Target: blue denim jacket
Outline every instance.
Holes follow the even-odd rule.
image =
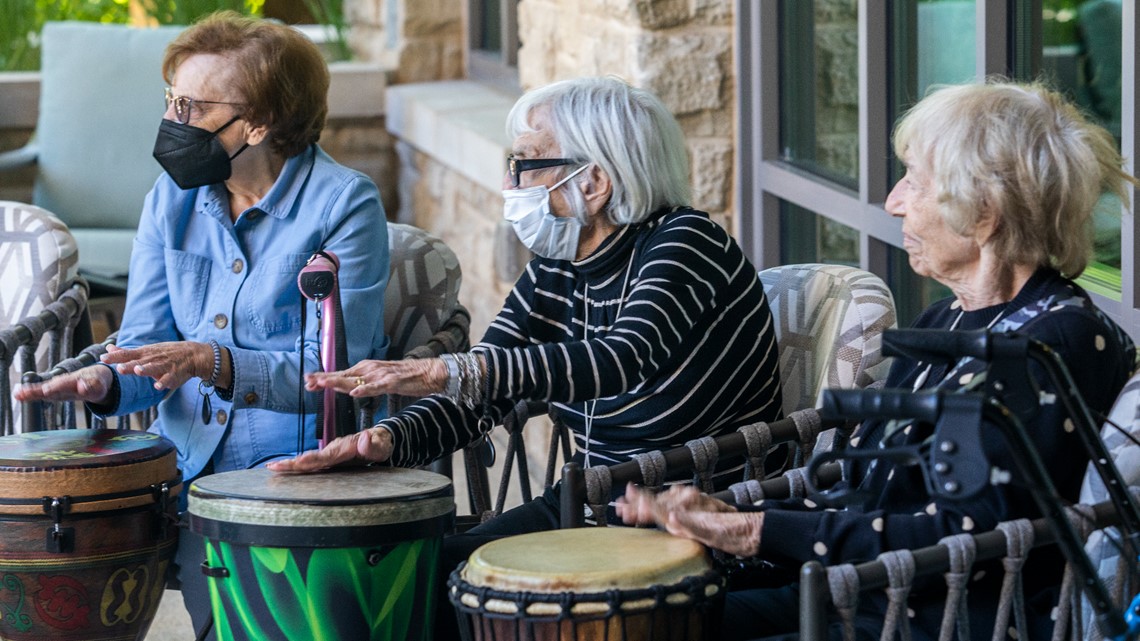
[[[228,402],[213,394],[209,424],[203,424],[199,379],[193,378],[176,391],[155,391],[152,378],[117,374],[121,392],[115,415],[138,411],[158,404],[158,417],[151,429],[174,441],[184,479],[196,477],[212,457],[215,471],[244,469],[275,454],[292,455],[298,451],[301,300],[297,284],[298,272],[318,247],[337,254],[340,262],[339,282],[350,362],[384,356],[389,342],[383,331],[383,298],[389,272],[387,225],[375,184],[362,174],[339,165],[314,144],[305,151],[287,160],[277,181],[263,199],[231,223],[228,196],[223,184],[182,191],[164,172],[147,197],[131,257],[127,301],[117,344],[132,348],[163,341],[217,341],[231,351],[234,365],[233,399]],[[315,304],[305,300],[304,372],[319,370]],[[304,449],[314,449],[316,394],[305,394]]]

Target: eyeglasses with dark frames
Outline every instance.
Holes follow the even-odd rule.
[[[525,171],[535,170],[575,164],[579,164],[582,161],[571,159],[558,158],[548,159],[527,159],[517,158],[513,153],[507,156],[508,166],[508,172],[511,178],[513,187],[518,188],[520,184],[521,173]]]
[[[245,103],[214,101],[195,99],[185,96],[179,96],[173,95],[172,90],[169,86],[164,89],[164,95],[167,111],[173,103],[175,110],[175,114],[178,121],[182,124],[188,124],[191,118],[192,108],[195,103],[204,104],[220,104],[238,106],[244,105]]]

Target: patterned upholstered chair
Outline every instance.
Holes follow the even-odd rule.
[[[1140,446],[1132,439],[1140,439],[1140,371],[1126,383],[1113,406],[1100,435],[1125,483],[1135,493],[1140,490]],[[1091,532],[1086,544],[1086,551],[1118,606],[1123,607],[1132,596],[1126,593],[1128,582],[1121,580],[1130,568],[1133,573],[1131,587],[1133,595],[1137,590],[1137,560],[1122,557],[1117,541],[1121,535],[1115,527],[1107,530]],[[1090,467],[1081,490],[1080,503],[1090,504],[1106,500],[1108,496],[1103,480]],[[1102,638],[1092,623],[1092,610],[1085,603],[1084,616],[1085,638],[1091,641]]]
[[[21,411],[11,402],[11,387],[24,373],[43,370],[70,354],[76,331],[81,342],[90,342],[90,325],[80,327],[86,311],[87,286],[78,276],[78,258],[76,244],[66,225],[51,213],[39,207],[10,201],[0,201],[0,346],[0,434],[11,434],[17,432]]]
[[[890,365],[880,352],[882,331],[897,326],[893,298],[885,283],[873,274],[853,267],[823,264],[796,264],[769,268],[759,272],[774,317],[779,352],[781,382],[785,413],[818,405],[823,390],[829,388],[862,388],[883,383]]]
[[[462,272],[456,255],[443,241],[425,231],[410,225],[388,223],[390,262],[390,278],[385,294],[384,328],[391,341],[387,357],[393,360],[407,358],[427,358],[465,350],[469,347],[469,313],[458,301]],[[388,414],[396,413],[412,399],[390,395],[388,399]]]

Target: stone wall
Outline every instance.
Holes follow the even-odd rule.
[[[687,138],[692,165],[693,205],[712,213],[731,230],[734,217],[732,196],[733,180],[736,87],[732,46],[734,13],[732,0],[521,0],[518,11],[520,36],[519,75],[524,89],[571,77],[613,74],[657,94],[677,117]]]
[[[462,268],[461,302],[472,314],[472,342],[479,340],[501,307],[518,273],[497,275],[495,267],[496,239],[503,244],[503,230],[513,234],[509,227],[501,226],[503,201],[500,193],[491,191],[456,172],[438,160],[405,143],[396,143],[400,161],[400,201],[403,206],[398,219],[424,229],[439,237],[456,253]]]
[[[731,232],[734,228],[735,92],[732,45],[734,12],[732,0],[520,0],[518,7],[520,49],[518,72],[524,90],[565,78],[613,74],[657,94],[676,115],[686,136],[692,164],[693,205],[708,212]],[[500,225],[502,202],[498,184],[476,183],[464,178],[455,158],[435,158],[410,147],[400,152],[400,220],[423,227],[445,239],[459,254],[464,276],[461,299],[473,312],[473,336],[480,337],[518,273],[517,242]],[[396,42],[408,41],[406,52],[420,45],[431,50],[421,52],[428,61],[449,60],[451,41],[416,34],[421,23],[409,17],[400,28]],[[443,65],[440,76],[427,78],[422,64],[411,71],[393,69],[391,84],[449,79],[450,65]],[[384,24],[376,15],[389,0],[362,0],[368,8],[354,14]],[[378,51],[374,42],[372,52],[387,61],[400,57]],[[483,162],[504,164],[503,158],[489,157]],[[410,11],[405,0],[390,0]],[[448,17],[445,33],[450,34],[451,23]],[[364,31],[375,28],[370,21]]]
[[[351,25],[350,46],[357,59],[382,63],[390,72],[392,84],[462,78],[464,61],[464,2],[457,0],[350,0],[345,3],[346,17]]]

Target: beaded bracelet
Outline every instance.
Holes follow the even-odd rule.
[[[211,339],[207,342],[213,351],[214,361],[213,369],[208,379],[201,379],[199,383],[199,393],[202,397],[201,416],[203,424],[209,425],[212,417],[212,411],[210,397],[215,391],[216,383],[221,373],[222,363],[222,348],[216,340]]]
[[[213,369],[210,376],[204,383],[210,387],[215,387],[217,381],[221,373],[222,363],[222,356],[221,347],[216,340],[210,339],[208,342],[213,352],[214,360]]]

